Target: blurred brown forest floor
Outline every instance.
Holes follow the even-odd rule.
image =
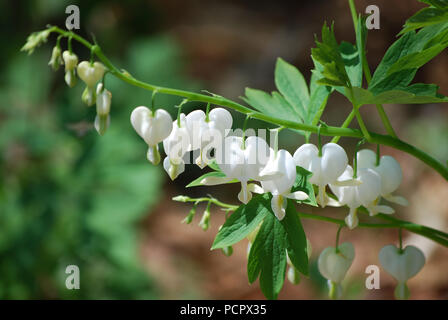
[[[161,1],[154,1],[166,16],[166,27],[181,43],[186,53],[189,75],[202,80],[208,90],[233,98],[240,96],[246,86],[267,90],[274,89],[273,74],[275,59],[279,56],[294,64],[309,78],[311,68],[310,49],[313,45],[314,34],[318,34],[324,20],[334,21],[338,39],[353,42],[354,36],[347,1],[247,1],[243,4],[239,1]],[[212,213],[212,228],[205,233],[197,226],[200,216],[189,226],[180,223],[191,207],[170,201],[172,196],[187,193],[194,196],[210,192],[218,198],[236,203],[237,188],[222,187],[204,190],[184,190],[185,183],[200,171],[186,168],[191,171],[174,184],[167,181],[165,188],[165,198],[143,224],[141,240],[142,259],[161,286],[164,298],[195,298],[252,299],[263,298],[257,284],[248,285],[246,273],[246,241],[234,246],[234,255],[227,257],[219,251],[209,251],[213,238],[224,219],[223,212],[216,209]],[[404,154],[384,147],[383,152],[395,156],[403,166],[404,180],[399,192],[410,200],[410,208],[397,208],[397,217],[448,230],[448,188],[446,182],[418,161]],[[379,264],[377,256],[381,247],[397,241],[397,233],[393,230],[367,230],[343,231],[342,241],[352,241],[356,249],[356,259],[349,273],[348,283],[353,292],[350,298],[393,299],[394,280],[384,272],[381,273],[381,290],[368,290],[364,289],[365,269],[369,264]],[[448,250],[421,238],[406,234],[405,243],[416,244],[425,251],[428,263],[418,276],[409,282],[413,299],[448,299]],[[358,10],[363,11],[368,4],[377,4],[381,11],[381,29],[369,32],[368,57],[371,68],[376,66],[387,48],[394,40],[404,21],[423,6],[416,1],[357,1]],[[409,129],[411,124],[419,127],[421,119],[429,119],[430,126],[434,118],[448,119],[448,110],[445,106],[399,106],[389,105],[386,109],[400,136],[409,141],[425,145],[427,141],[419,139],[420,133]],[[441,93],[448,94],[448,55],[443,53],[417,74],[416,81],[439,84]],[[304,221],[306,233],[312,244],[314,261],[325,246],[333,245],[336,226],[321,222]],[[279,298],[284,299],[302,299],[325,298],[325,294],[313,280],[305,279],[297,287],[287,283]],[[328,105],[324,120],[332,124],[340,124],[351,109],[344,99],[335,95]],[[372,131],[383,132],[382,126],[373,108],[366,107],[362,111]],[[345,211],[325,209],[321,213],[343,217]],[[441,135],[435,143],[446,149],[447,136]],[[294,149],[301,141],[286,141],[287,146]],[[353,147],[353,141],[343,139],[342,143]]]

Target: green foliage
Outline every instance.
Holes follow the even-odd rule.
[[[290,64],[279,58],[276,65],[275,72],[275,82],[279,92],[273,92],[269,94],[260,90],[246,88],[244,100],[255,109],[265,114],[282,119],[290,121],[294,121],[312,125],[317,124],[324,110],[331,91],[330,87],[318,85],[318,75],[312,74],[309,89],[303,76],[297,68]],[[310,136],[310,132],[298,131],[306,136]]]
[[[427,4],[431,6],[426,8],[425,8],[417,12],[417,13],[407,20],[403,29],[400,34],[408,33],[408,32],[428,26],[444,23],[448,21],[448,1],[444,0],[419,0],[419,1]]]
[[[212,249],[226,248],[244,239],[257,228],[261,225],[254,242],[251,247],[248,259],[247,269],[249,282],[252,283],[260,276],[260,286],[265,296],[269,299],[276,299],[284,283],[286,264],[286,254],[287,252],[294,267],[302,273],[308,276],[308,266],[307,243],[306,237],[298,215],[294,206],[294,201],[288,200],[285,217],[281,222],[276,218],[271,207],[271,194],[263,194],[255,197],[246,205],[241,205],[226,221],[218,233],[213,244]],[[298,179],[301,185],[302,180]]]
[[[316,38],[316,48],[312,48],[312,54],[313,60],[319,62],[322,66],[321,74],[322,78],[318,80],[319,84],[331,86],[336,86],[351,87],[351,83],[345,67],[344,59],[339,49],[339,45],[335,37],[333,25],[329,28],[325,23],[322,29],[322,42],[319,42]]]
[[[297,165],[296,169],[297,173],[296,178],[296,180],[291,190],[291,192],[301,191],[306,193],[307,195],[308,193],[309,198],[303,201],[299,202],[302,203],[317,207],[317,204],[316,200],[313,186],[309,181],[309,179],[312,175],[312,173],[303,168]]]
[[[269,213],[265,215],[263,222],[251,247],[248,259],[247,270],[249,282],[252,283],[259,277],[259,281],[261,289],[265,296],[269,299],[276,299],[284,283],[287,262],[286,255],[287,252],[294,267],[304,274],[308,274],[307,240],[298,216],[295,210],[293,201],[288,200],[285,218],[281,222],[277,219],[270,208],[270,196],[263,199],[264,204]]]
[[[261,222],[271,209],[270,208],[270,200],[268,194],[254,196],[250,202],[246,205],[241,205],[226,221],[218,233],[211,248],[214,249],[223,248],[229,246],[230,246],[242,240],[250,234]]]

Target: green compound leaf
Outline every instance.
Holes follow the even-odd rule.
[[[268,193],[254,197],[247,205],[241,205],[226,221],[218,233],[211,248],[213,250],[230,246],[242,240],[250,234],[262,221],[269,212],[271,207],[270,199]]]
[[[249,88],[246,88],[245,93],[246,97],[243,98],[247,103],[259,111],[267,115],[274,116],[281,119],[285,120],[301,122],[301,117],[299,113],[291,106],[285,98],[277,92],[273,92],[272,95],[263,91]]]
[[[418,68],[419,68],[428,62],[443,50],[448,44],[448,23],[444,23],[424,28],[417,33],[414,31],[407,33],[402,36],[390,46],[375,72],[369,87],[369,91],[376,95],[382,92],[393,90],[400,90],[408,86],[413,79]]]
[[[276,299],[284,283],[287,263],[286,254],[287,251],[293,266],[306,275],[309,273],[307,247],[307,242],[305,234],[298,215],[294,207],[294,201],[288,200],[285,217],[281,222],[276,218],[271,209],[266,216],[254,242],[251,247],[248,259],[247,270],[249,282],[252,283],[259,277],[260,288],[267,299]]]
[[[433,25],[444,23],[448,21],[448,11],[445,3],[441,6],[424,8],[407,20],[403,29],[399,34],[405,34],[417,29]],[[445,2],[446,1],[437,1],[438,2]],[[432,1],[435,3],[436,1]]]
[[[275,72],[275,83],[278,89],[283,96],[293,108],[296,113],[300,115],[301,118],[304,122],[308,116],[306,110],[310,102],[310,96],[307,84],[303,76],[297,68],[286,62],[282,59],[278,57]]]
[[[298,271],[305,275],[309,275],[308,254],[308,249],[306,236],[300,220],[294,206],[294,201],[289,199],[288,202],[285,218],[281,222],[286,232],[287,236],[287,251],[291,262]]]
[[[267,299],[276,299],[283,286],[285,278],[287,262],[286,256],[287,242],[287,235],[284,227],[271,212],[265,216],[264,221],[250,250],[248,261],[248,277],[250,282],[254,282],[259,274],[260,288]]]
[[[415,84],[408,87],[397,90],[393,90],[385,91],[375,95],[370,91],[362,88],[354,87],[353,90],[353,103],[357,105],[374,104],[414,104],[437,103],[448,102],[448,98],[436,93],[438,87],[436,85],[426,84]]]
[[[344,60],[339,50],[339,45],[335,37],[333,26],[330,29],[325,23],[322,28],[322,38],[321,42],[316,39],[316,48],[312,48],[312,56],[313,60],[318,62],[324,67],[320,71],[322,78],[318,80],[319,84],[331,86],[339,86],[350,87],[351,85],[349,77],[345,68]]]

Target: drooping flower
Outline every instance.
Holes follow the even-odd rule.
[[[80,79],[86,83],[86,87],[82,95],[82,101],[88,105],[88,106],[92,106],[96,100],[94,87],[97,82],[102,78],[105,72],[105,68],[102,63],[98,62],[91,63],[87,61],[83,61],[79,63],[77,68],[77,72]]]
[[[358,185],[348,186],[340,186],[337,184],[330,184],[330,188],[337,197],[340,204],[343,205],[347,205],[350,209],[349,214],[345,219],[346,224],[350,229],[354,229],[358,224],[357,209],[361,206],[365,206],[371,215],[375,215],[379,212],[390,214],[394,212],[394,210],[387,206],[377,205],[377,199],[381,191],[381,178],[374,170],[365,168],[357,170],[357,177],[354,179],[358,181]],[[351,179],[353,176],[353,169],[349,164],[345,171],[338,179],[338,181],[345,181]]]
[[[327,143],[322,148],[322,154],[320,155],[317,147],[312,144],[305,144],[298,148],[294,154],[295,164],[313,173],[309,181],[309,182],[318,186],[319,190],[317,200],[318,204],[324,207],[329,204],[333,204],[332,199],[327,196],[325,189],[328,184],[349,185],[357,184],[352,178],[345,181],[338,181],[338,179],[347,167],[348,163],[348,158],[344,149],[335,143]]]
[[[104,88],[104,84],[100,82],[97,86],[96,95],[96,107],[97,115],[95,121],[95,127],[97,131],[100,135],[104,134],[109,126],[110,122],[110,114],[109,116],[112,96],[111,92]]]
[[[199,155],[195,162],[200,168],[204,168],[211,160],[208,155],[209,151],[220,147],[225,137],[228,133],[227,131],[232,127],[233,120],[230,112],[222,108],[215,108],[209,112],[208,119],[205,113],[201,110],[196,110],[190,113],[186,117],[187,127],[190,134],[190,142],[191,144],[190,149],[195,150],[199,149]]]
[[[393,157],[386,155],[381,157],[377,166],[376,155],[372,150],[364,149],[357,153],[358,168],[369,168],[377,172],[381,178],[381,196],[391,202],[406,206],[408,203],[404,197],[393,195],[393,192],[397,190],[402,181],[402,171],[400,165]]]
[[[173,180],[185,170],[185,163],[183,159],[186,152],[189,151],[190,145],[190,138],[186,123],[186,116],[182,113],[179,118],[179,120],[174,120],[172,124],[172,130],[170,134],[167,138],[163,140],[163,144],[165,152],[167,155],[163,163],[163,167],[170,177]]]
[[[380,262],[383,268],[397,280],[398,282],[395,292],[395,296],[399,299],[408,299],[410,295],[409,289],[406,284],[407,280],[413,277],[421,270],[425,263],[425,257],[421,250],[414,246],[407,246],[402,250],[393,245],[387,245],[380,250],[379,257]]]
[[[78,59],[77,55],[66,50],[66,51],[63,52],[62,56],[64,61],[65,67],[65,75],[64,79],[65,81],[69,87],[73,87],[76,83],[76,68],[78,63]]]
[[[169,113],[162,109],[158,109],[153,113],[151,110],[144,106],[139,106],[133,110],[130,118],[132,126],[135,130],[149,146],[147,156],[148,160],[152,163],[156,165],[160,162],[160,155],[158,149],[158,144],[168,137],[172,130],[172,119]]]
[[[287,202],[287,198],[289,198],[302,201],[308,199],[308,195],[304,192],[301,191],[291,192],[291,189],[296,179],[296,165],[294,159],[288,151],[282,149],[275,152],[271,152],[268,162],[260,174],[262,187],[265,192],[269,192],[272,194],[271,205],[273,212],[280,221],[285,217]]]
[[[332,298],[339,298],[343,289],[340,284],[345,277],[354,259],[355,253],[353,245],[347,242],[339,245],[337,249],[333,247],[328,247],[322,251],[318,259],[318,268],[320,272],[329,282],[330,296]]]
[[[59,68],[63,63],[62,57],[61,54],[61,50],[59,46],[55,46],[52,51],[51,59],[50,60],[48,64],[49,65],[51,66],[54,71],[58,70]]]

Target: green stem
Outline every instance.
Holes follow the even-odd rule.
[[[358,225],[359,228],[383,229],[392,229],[397,228],[404,229],[410,232],[421,235],[438,243],[448,248],[448,234],[442,231],[425,226],[402,220],[383,214],[379,214],[375,217],[389,221],[389,223],[364,223],[360,222]],[[222,202],[214,198],[206,197],[196,198],[192,198],[185,196],[179,196],[172,199],[176,201],[197,203],[204,202],[210,202],[216,205],[231,211],[235,211],[240,207],[237,205],[233,205]],[[314,214],[302,213],[298,213],[299,217],[307,219],[322,221],[336,224],[342,227],[346,226],[345,220]],[[358,211],[366,213],[368,212],[362,206]]]
[[[339,225],[336,236],[336,240],[335,249],[337,254],[339,251],[338,246],[339,248],[339,245],[340,233],[343,227],[343,225]]]
[[[357,32],[358,24],[358,18],[357,11],[355,5],[354,0],[349,0],[349,4],[351,13],[354,26],[355,30],[355,32]]]
[[[197,101],[214,104],[230,108],[244,114],[251,114],[252,118],[260,120],[287,128],[301,130],[313,133],[317,133],[317,126],[285,120],[270,116],[253,110],[240,104],[219,96],[208,96],[183,90],[161,87],[149,84],[136,79],[131,76],[126,72],[122,72],[115,67],[103,53],[98,45],[93,46],[88,41],[76,34],[70,31],[65,31],[57,27],[51,27],[50,30],[67,36],[71,35],[74,39],[90,49],[94,46],[94,51],[97,56],[113,75],[127,83],[148,90],[187,98],[191,101]],[[399,139],[387,135],[383,135],[369,132],[371,143],[386,145],[408,153],[419,159],[441,174],[448,181],[448,168],[443,164],[426,153],[407,143]],[[364,137],[364,135],[360,130],[342,127],[325,126],[321,128],[321,135],[330,136],[338,136],[358,138]]]

